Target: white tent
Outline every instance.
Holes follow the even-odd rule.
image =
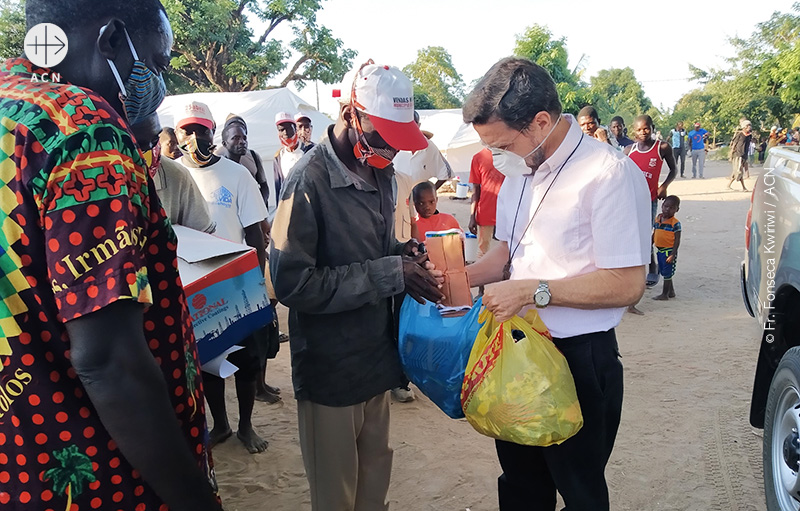
[[[217,144],[221,144],[221,134],[225,119],[231,113],[241,116],[248,123],[248,147],[259,153],[265,163],[271,162],[275,153],[281,148],[274,120],[277,112],[287,112],[293,115],[303,113],[311,118],[313,127],[312,138],[316,143],[333,121],[286,88],[260,91],[240,92],[198,93],[169,96],[165,99],[158,111],[160,121],[163,127],[173,127],[182,115],[185,105],[192,101],[198,101],[208,105],[218,126],[214,137]]]
[[[421,128],[434,134],[433,141],[445,156],[456,174],[462,182],[468,182],[472,157],[483,148],[477,133],[472,126],[464,123],[461,109],[448,109],[444,110],[419,110]]]

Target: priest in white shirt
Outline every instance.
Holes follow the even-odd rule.
[[[496,440],[496,449],[503,472],[498,481],[499,511],[555,510],[557,491],[570,511],[609,511],[609,496],[604,471],[612,451],[621,416],[623,393],[623,373],[615,331],[627,306],[638,302],[645,289],[645,266],[650,260],[650,207],[645,178],[633,161],[609,145],[583,134],[575,117],[564,114],[554,82],[545,69],[523,58],[505,58],[492,67],[466,99],[463,110],[464,122],[473,124],[483,143],[491,149],[494,166],[506,176],[498,197],[496,236],[501,242],[467,269],[472,286],[486,285],[483,303],[501,322],[535,307],[567,361],[574,380],[584,422],[582,430],[559,445],[537,447]]]

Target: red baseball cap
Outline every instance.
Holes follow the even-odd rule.
[[[346,103],[351,100],[351,91],[355,88],[354,102],[357,109],[367,114],[370,120],[382,138],[392,147],[397,150],[416,151],[428,148],[428,141],[414,121],[414,107],[413,86],[410,80],[396,67],[385,65],[368,64],[359,70],[350,73],[346,76],[342,86],[342,96],[338,101]]]

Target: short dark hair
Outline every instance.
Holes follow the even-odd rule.
[[[614,123],[615,121],[622,125],[623,126],[625,126],[625,122],[622,116],[614,116],[610,121],[610,123]]]
[[[69,29],[83,26],[88,22],[118,18],[125,24],[128,31],[131,35],[141,33],[145,28],[160,27],[158,20],[161,13],[166,15],[166,11],[159,0],[27,0],[25,4],[26,24],[28,29],[40,23],[54,23],[69,33]]]
[[[665,198],[664,202],[671,201],[675,203],[676,207],[680,207],[680,199],[678,196],[674,195],[670,195]]]
[[[582,108],[578,113],[577,118],[579,119],[582,117],[589,117],[594,119],[599,125],[600,121],[599,116],[595,108],[591,105],[587,105]]]
[[[644,114],[636,117],[634,125],[635,124],[639,122],[645,122],[652,128],[654,128],[654,123],[651,117],[652,116],[646,115],[648,114]]]
[[[483,125],[498,119],[514,130],[525,130],[539,112],[546,111],[554,118],[561,114],[562,107],[554,81],[545,69],[527,59],[512,57],[508,57],[501,60],[492,66],[488,72],[481,78],[473,91],[467,96],[462,110],[464,123]]]
[[[415,186],[412,190],[412,201],[416,202],[422,192],[426,190],[429,190],[436,195],[436,189],[433,183],[429,181],[423,181]]]
[[[163,127],[161,133],[165,133],[172,137],[173,137],[177,136],[175,134],[174,128],[170,127]]]

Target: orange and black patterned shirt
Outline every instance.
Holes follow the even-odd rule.
[[[120,300],[134,300],[146,305],[143,328],[153,356],[163,371],[174,411],[199,466],[215,481],[208,449],[203,395],[194,336],[177,268],[176,237],[155,194],[143,160],[123,121],[105,100],[88,90],[67,84],[40,81],[43,76],[52,77],[50,70],[36,69],[25,59],[11,59],[0,66],[0,511],[167,510],[162,501],[126,460],[103,425],[70,362],[70,340],[63,324]]]

